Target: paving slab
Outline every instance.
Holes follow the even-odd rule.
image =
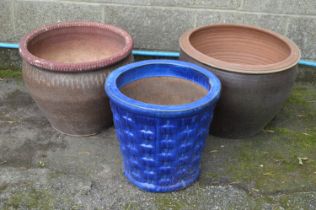
[[[122,160],[120,154],[118,141],[115,136],[115,129],[112,127],[95,136],[89,137],[73,137],[61,134],[51,127],[27,92],[20,78],[14,79],[1,78],[0,83],[0,209],[300,209],[316,209],[316,84],[312,81],[306,80],[297,82],[291,96],[281,112],[260,134],[253,138],[232,140],[209,136],[203,154],[201,178],[193,185],[178,192],[161,194],[144,192],[131,185],[122,174]]]

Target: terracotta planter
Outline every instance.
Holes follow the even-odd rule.
[[[133,43],[132,39],[128,33],[121,29],[114,26],[97,23],[85,22],[70,22],[46,26],[40,29],[34,31],[22,38],[20,45],[20,54],[23,59],[23,78],[26,86],[35,101],[54,128],[64,133],[71,135],[92,135],[98,133],[103,128],[112,124],[112,115],[109,107],[109,103],[103,89],[105,79],[111,70],[127,63],[132,59],[131,54]]]
[[[300,52],[297,46],[290,40],[283,36],[273,32],[255,27],[242,25],[220,24],[222,25],[211,25],[195,29],[187,32],[182,35],[180,39],[181,57],[180,59],[196,63],[205,67],[216,74],[222,82],[222,94],[215,112],[211,131],[214,135],[232,138],[246,137],[254,135],[260,131],[278,112],[289,95],[297,74],[296,66],[300,58]]]

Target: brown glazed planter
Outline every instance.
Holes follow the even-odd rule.
[[[71,135],[91,135],[99,133],[103,128],[112,125],[112,115],[109,106],[108,98],[105,95],[103,87],[105,79],[111,70],[130,62],[132,58],[131,53],[133,42],[131,36],[123,30],[114,26],[97,23],[87,22],[69,22],[50,25],[34,31],[22,38],[20,42],[20,54],[23,59],[23,77],[25,84],[31,95],[46,117],[53,127],[63,133]]]
[[[211,128],[211,133],[217,136],[232,138],[248,137],[254,135],[264,128],[264,127],[279,111],[289,95],[297,74],[297,64],[300,58],[300,51],[296,45],[291,40],[277,33],[256,27],[243,25],[223,24],[205,26],[189,31],[183,34],[180,39],[181,55],[179,59],[199,64],[207,68],[218,76],[222,83],[222,94],[215,111],[214,118]]]

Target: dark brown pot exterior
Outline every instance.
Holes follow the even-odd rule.
[[[217,136],[231,138],[240,138],[253,136],[262,130],[267,123],[272,120],[279,111],[289,95],[297,74],[297,64],[300,58],[300,51],[296,44],[287,38],[277,33],[264,29],[253,26],[246,25],[226,24],[216,24],[202,27],[187,31],[181,36],[179,41],[181,52],[180,59],[198,64],[207,68],[218,76],[222,83],[222,92],[214,114],[214,119],[210,129],[211,133]]]
[[[120,66],[131,62],[132,56],[131,56],[115,65],[93,71],[81,72],[56,72],[44,70],[31,65],[26,62],[23,62],[22,70],[24,82],[29,92],[36,103],[50,123],[54,128],[63,133],[76,136],[86,136],[93,135],[100,132],[104,128],[112,125],[112,114],[110,110],[108,98],[105,94],[103,86],[106,78],[109,73]]]
[[[185,52],[181,52],[180,60],[184,60],[201,65],[211,71],[219,77],[222,83],[222,87],[221,96],[215,110],[214,118],[211,127],[211,132],[213,135],[227,138],[240,138],[253,136],[262,130],[275,116],[279,112],[290,93],[297,74],[297,65],[287,70],[275,73],[267,74],[247,74],[224,71],[202,64],[184,53]]]

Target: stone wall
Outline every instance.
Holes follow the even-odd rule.
[[[178,38],[185,30],[195,27],[211,23],[239,23],[252,24],[267,28],[281,33],[289,37],[297,43],[302,50],[303,58],[308,59],[316,59],[316,0],[89,0],[4,0],[0,0],[0,42],[17,42],[24,34],[33,29],[47,23],[54,23],[58,21],[81,20],[88,20],[115,24],[129,31],[135,39],[135,48],[162,50],[178,50]]]

